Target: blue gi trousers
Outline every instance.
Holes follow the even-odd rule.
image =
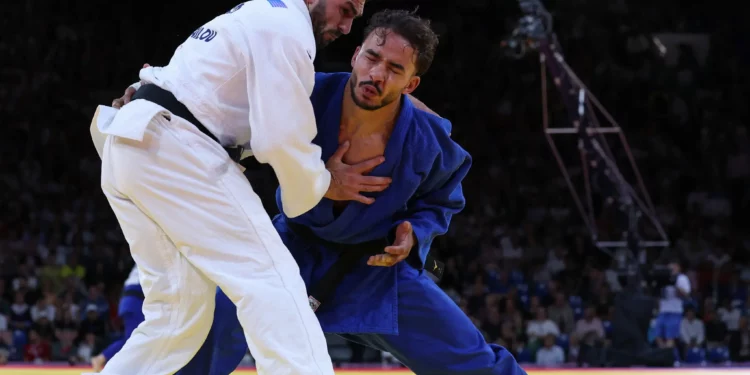
[[[499,346],[486,343],[484,337],[463,312],[429,277],[425,272],[409,267],[400,267],[399,280],[398,335],[368,334],[341,334],[344,338],[381,351],[387,351],[418,375],[525,375],[510,352]],[[220,290],[217,295],[214,324],[208,337],[195,357],[177,374],[184,375],[227,375],[234,371],[248,350],[241,327],[236,315],[236,308]]]
[[[107,360],[111,359],[116,353],[120,351],[127,340],[135,329],[145,319],[142,310],[143,299],[133,296],[125,296],[120,301],[118,315],[123,321],[124,331],[123,337],[110,344],[102,353]]]

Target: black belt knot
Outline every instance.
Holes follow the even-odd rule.
[[[143,84],[136,92],[130,100],[142,99],[152,102],[161,106],[175,115],[180,117],[186,120],[192,124],[200,131],[209,137],[217,143],[220,144],[219,140],[193,115],[185,105],[178,101],[172,93],[153,84]],[[226,147],[222,146],[229,156],[235,162],[239,162],[245,147],[239,146]]]
[[[339,253],[339,257],[330,268],[316,284],[312,286],[308,299],[311,308],[315,311],[325,302],[329,301],[336,289],[340,285],[344,278],[357,264],[364,257],[384,253],[384,248],[390,245],[388,239],[384,238],[351,245],[336,243],[322,239],[316,235],[307,227],[286,220],[287,225],[294,234],[309,242],[320,244]],[[440,280],[444,271],[444,264],[429,254],[425,263],[425,270],[431,273]]]

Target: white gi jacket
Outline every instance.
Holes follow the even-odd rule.
[[[314,59],[317,51],[309,12],[303,0],[256,0],[242,3],[227,13],[217,17],[196,30],[177,49],[167,66],[143,68],[140,72],[140,78],[172,92],[208,130],[212,132],[224,146],[241,145],[250,150],[258,161],[272,166],[280,183],[285,214],[290,217],[301,215],[319,203],[328,189],[331,177],[322,160],[320,147],[312,143],[317,131],[313,109],[309,99],[314,85]],[[134,128],[132,118],[125,121],[117,121],[129,107],[145,107],[153,104],[137,99],[124,107],[119,115],[109,121],[102,121],[101,116],[96,126],[101,132],[141,141],[147,122],[140,128]],[[156,115],[162,108],[157,106],[150,110]]]

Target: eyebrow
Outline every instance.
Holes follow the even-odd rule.
[[[347,4],[351,12],[354,14],[354,18],[358,18],[362,17],[362,13],[359,12],[355,6],[353,1],[352,0],[348,0]]]
[[[400,64],[389,61],[388,60],[388,64],[395,68],[396,68],[402,71],[405,71],[405,67]],[[373,50],[371,49],[367,49],[366,52],[367,53],[377,58],[381,58],[381,55]]]

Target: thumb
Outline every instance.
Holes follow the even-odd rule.
[[[337,150],[331,158],[333,160],[337,161],[341,161],[344,155],[348,150],[350,145],[349,141],[345,141],[345,142],[341,144]]]
[[[146,68],[151,66],[147,63],[144,63],[143,68]]]
[[[410,222],[408,221],[403,221],[401,225],[405,231],[410,232],[412,231],[412,226]]]
[[[402,240],[405,240],[407,236],[411,235],[412,229],[411,223],[407,221],[403,221],[399,226],[397,230],[399,233]]]

